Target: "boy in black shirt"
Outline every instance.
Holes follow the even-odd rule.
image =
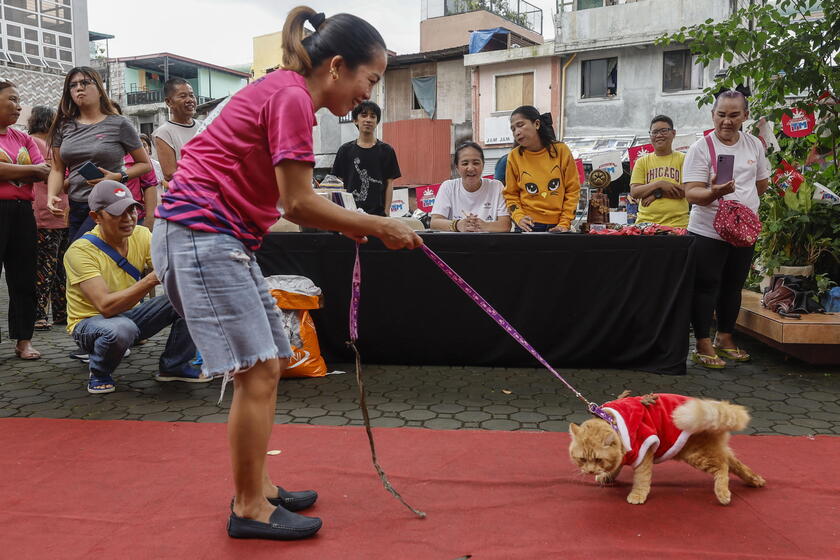
[[[352,118],[359,131],[359,137],[354,141],[346,143],[340,147],[336,155],[331,173],[342,179],[348,192],[352,192],[357,206],[372,215],[389,216],[393,192],[392,181],[401,176],[395,152],[391,146],[376,139],[375,130],[381,118],[381,109],[375,102],[363,101],[352,110]]]

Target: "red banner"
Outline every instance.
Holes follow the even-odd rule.
[[[809,135],[814,130],[815,124],[815,117],[813,113],[807,113],[801,109],[796,108],[792,109],[793,116],[785,114],[781,117],[782,129],[785,135],[795,138],[801,138]]]
[[[584,165],[582,159],[575,159],[575,161],[577,169],[579,176],[579,180],[581,184],[585,183],[585,174]]]
[[[648,144],[637,146],[632,147],[628,149],[628,153],[630,167],[631,171],[634,167],[636,160],[649,154],[654,152],[654,146],[649,143]]]
[[[416,196],[417,208],[427,213],[431,213],[437,193],[441,185],[439,183],[435,185],[429,185],[416,187],[415,192]]]
[[[786,160],[781,160],[781,166],[774,172],[773,179],[774,184],[781,189],[783,195],[789,188],[794,194],[798,191],[800,186],[804,182],[804,178],[799,171],[789,164]]]

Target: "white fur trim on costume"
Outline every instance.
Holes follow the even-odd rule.
[[[632,444],[626,424],[620,413],[616,410],[606,406],[603,410],[610,413],[615,418],[621,440],[626,452],[632,451]]]
[[[657,435],[649,435],[641,445],[636,459],[632,465],[634,469],[640,465],[649,451],[655,453],[659,446],[660,440]]]
[[[672,459],[675,455],[679,453],[686,443],[688,439],[692,434],[686,431],[682,431],[672,447],[667,450],[664,454],[654,461],[657,463]]]

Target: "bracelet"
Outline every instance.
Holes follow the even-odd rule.
[[[456,232],[458,231],[457,226],[457,225],[460,220],[456,219],[451,222],[450,227],[451,231]]]

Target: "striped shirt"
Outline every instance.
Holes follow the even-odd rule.
[[[277,70],[257,80],[227,99],[203,122],[197,135],[183,147],[177,170],[157,209],[156,216],[177,223],[194,230],[227,234],[239,239],[251,251],[258,249],[266,232],[279,218],[278,200],[279,196],[274,167],[284,160],[290,160],[314,163],[312,128],[315,124],[314,104],[303,77],[293,71]]]

